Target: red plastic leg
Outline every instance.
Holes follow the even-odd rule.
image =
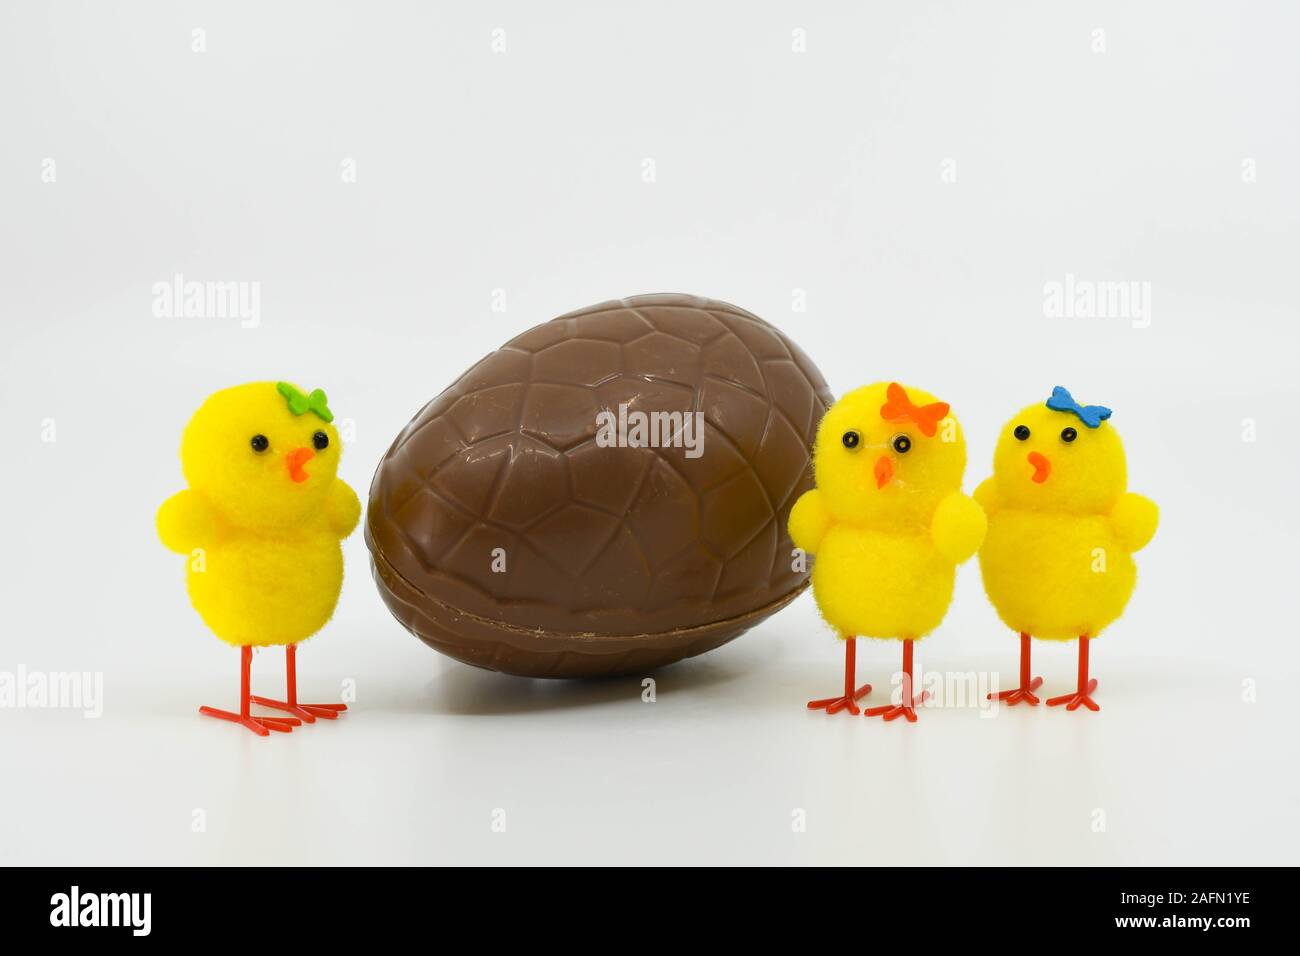
[[[294,717],[264,717],[251,715],[250,710],[250,679],[252,655],[252,647],[246,646],[241,649],[241,680],[240,711],[236,713],[202,705],[198,711],[204,715],[240,724],[260,736],[268,736],[270,731],[289,733],[296,726],[300,726],[302,721]]]
[[[345,704],[310,704],[300,703],[297,698],[296,665],[296,644],[289,644],[286,649],[287,699],[283,701],[257,696],[250,698],[256,703],[291,713],[296,717],[307,723],[314,723],[316,718],[335,719],[347,708]]]
[[[855,671],[856,639],[848,636],[845,640],[845,667],[844,692],[841,696],[809,701],[807,705],[808,709],[825,709],[828,714],[833,714],[845,709],[851,714],[857,716],[860,712],[855,702],[871,692],[871,684],[865,684],[855,690]]]
[[[1078,682],[1076,692],[1049,699],[1046,703],[1050,706],[1065,705],[1067,711],[1077,710],[1081,705],[1094,712],[1100,710],[1099,706],[1092,700],[1090,695],[1098,686],[1097,680],[1089,678],[1088,664],[1089,650],[1089,637],[1080,635],[1079,644]]]
[[[1029,634],[1022,632],[1020,636],[1021,647],[1020,660],[1020,683],[1018,687],[988,695],[987,699],[1002,701],[1009,705],[1025,702],[1030,705],[1037,705],[1041,700],[1031,692],[1042,684],[1042,677],[1030,677],[1030,659],[1031,651]]]
[[[915,707],[929,698],[928,692],[923,692],[919,695],[912,696],[913,680],[913,640],[905,639],[903,649],[903,665],[904,681],[902,689],[902,702],[895,705],[886,705],[865,709],[864,714],[869,717],[880,716],[886,721],[891,721],[901,716],[914,723],[917,719]]]

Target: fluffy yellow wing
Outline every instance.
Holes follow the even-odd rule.
[[[942,500],[936,510],[931,522],[931,537],[938,551],[955,564],[963,563],[977,552],[983,541],[987,528],[987,518],[984,511],[975,500],[959,492],[955,492]]]
[[[205,500],[193,491],[186,489],[165,500],[157,512],[156,525],[159,536],[166,548],[178,553],[189,554],[196,548],[210,546],[217,529],[216,516]]]
[[[982,482],[976,489],[973,496],[975,501],[984,511],[987,514],[994,510],[996,496],[994,479],[990,477]]]
[[[330,526],[340,539],[348,537],[355,528],[359,520],[361,509],[357,494],[342,479],[336,479],[331,489],[327,507]]]
[[[1110,515],[1113,527],[1121,542],[1129,552],[1135,552],[1141,549],[1152,539],[1158,524],[1158,507],[1154,502],[1143,496],[1132,493],[1125,493],[1118,501]]]
[[[819,492],[814,489],[803,494],[792,508],[788,524],[788,529],[795,546],[810,554],[814,554],[818,551],[821,541],[832,522],[832,517],[825,505]]]

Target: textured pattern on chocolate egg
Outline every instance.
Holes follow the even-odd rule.
[[[400,621],[434,648],[471,664],[534,676],[589,676],[642,670],[718,646],[787,603],[806,585],[807,574],[793,571],[786,524],[792,503],[811,485],[810,447],[831,394],[811,360],[773,326],[736,306],[692,296],[656,295],[598,304],[533,328],[483,359],[429,404],[399,433],[375,474],[365,530],[382,595]],[[596,442],[598,412],[618,413],[620,403],[644,412],[704,412],[703,455],[687,459],[682,448],[599,447]],[[494,549],[503,549],[506,571],[493,571]]]

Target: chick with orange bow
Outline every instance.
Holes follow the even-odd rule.
[[[795,545],[816,558],[812,573],[813,594],[822,615],[845,644],[844,694],[807,703],[810,709],[859,714],[857,701],[870,692],[870,685],[856,686],[856,637],[898,640],[903,643],[902,694],[896,703],[866,709],[865,715],[916,722],[916,707],[926,696],[913,693],[913,643],[933,631],[945,617],[952,596],[956,567],[979,551],[987,526],[984,511],[960,490],[967,460],[962,428],[947,404],[920,390],[883,382],[859,388],[840,399],[823,417],[814,446],[815,488],[801,496],[790,513],[789,530]]]

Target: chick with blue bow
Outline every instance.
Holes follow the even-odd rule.
[[[1127,491],[1127,467],[1123,443],[1111,423],[1111,408],[1078,403],[1067,389],[1057,386],[1045,403],[1029,405],[1012,417],[1002,429],[994,453],[993,474],[976,489],[975,498],[988,516],[989,527],[979,557],[985,591],[1002,621],[1020,636],[1019,685],[992,696],[1008,704],[1039,704],[1035,691],[1043,679],[1030,676],[1030,638],[1061,641],[1079,639],[1077,686],[1074,691],[1048,700],[1048,705],[1064,705],[1067,711],[1101,709],[1092,697],[1098,683],[1089,673],[1089,644],[1122,615],[1135,588],[1137,567],[1132,556],[1152,539],[1158,523],[1158,507],[1149,499]]]

